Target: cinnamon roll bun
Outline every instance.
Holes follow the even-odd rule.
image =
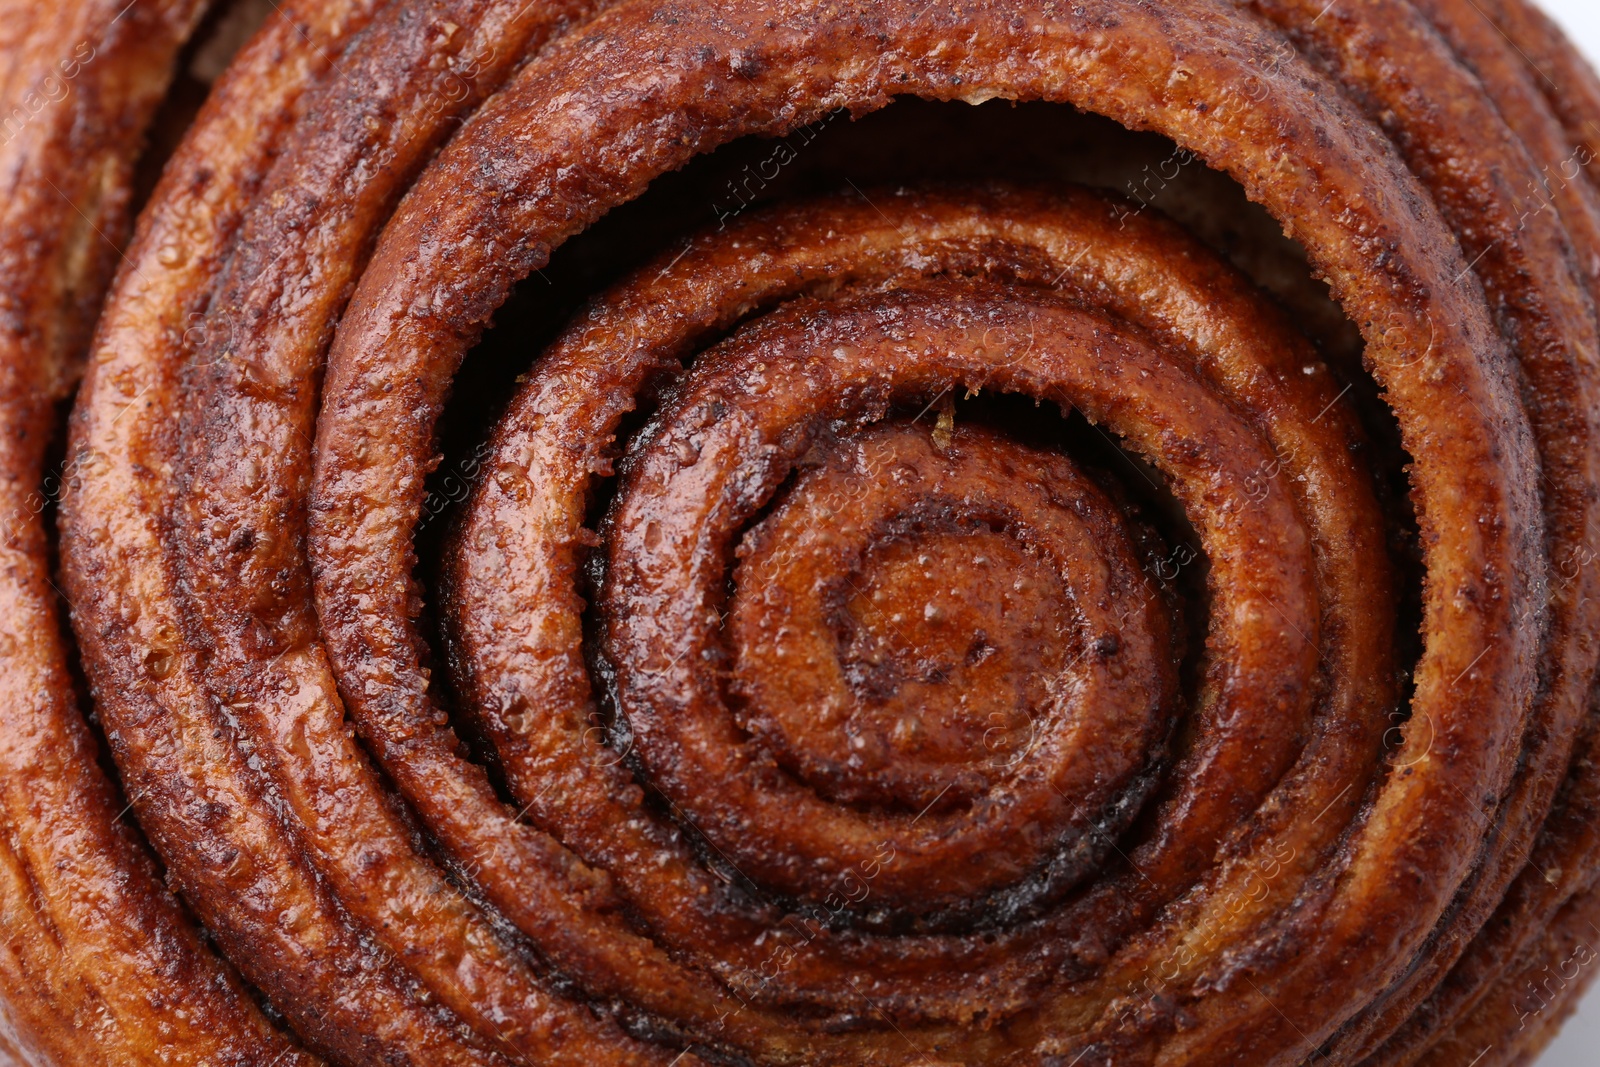
[[[3,545],[0,990],[8,1054],[20,1063],[1050,1065],[1532,1063],[1592,977],[1600,935],[1600,734],[1593,711],[1600,626],[1600,79],[1526,0],[1165,0],[1161,3],[746,0],[286,0],[203,15],[199,2],[17,3],[5,26],[7,199],[0,219]]]

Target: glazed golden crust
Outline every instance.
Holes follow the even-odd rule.
[[[596,308],[556,345],[501,429],[490,471],[539,471],[539,494],[491,474],[457,543],[467,546],[452,563],[453,614],[458,620],[457,652],[512,783],[533,816],[591,859],[610,866],[664,938],[681,953],[714,944],[731,958],[708,961],[733,979],[747,981],[776,949],[742,950],[742,939],[691,857],[627,833],[643,813],[613,769],[583,757],[591,727],[572,579],[586,482],[605,466],[609,436],[644,380],[705,334],[795,293],[953,269],[997,270],[1117,295],[1117,311],[1176,340],[1216,325],[1191,354],[1238,390],[1235,401],[1253,409],[1298,476],[1314,477],[1327,494],[1313,509],[1331,558],[1319,569],[1348,603],[1332,605],[1330,656],[1346,667],[1353,684],[1330,702],[1346,713],[1386,706],[1388,631],[1382,614],[1360,608],[1369,593],[1381,603],[1386,587],[1371,493],[1353,478],[1348,425],[1330,405],[1338,394],[1325,373],[1306,375],[1309,353],[1232,277],[1165,226],[1127,218],[1096,197],[996,192],[960,198],[875,196],[872,203],[824,203],[701,239],[664,270],[650,269]],[[1129,922],[1128,905],[1150,911],[1155,877],[1184,878],[1183,852],[1154,847],[1132,874],[1058,919],[1049,939],[1027,926],[997,946],[940,938],[857,945],[819,933],[797,937],[780,925],[760,940],[783,945],[784,972],[755,983],[769,995],[850,1005],[849,977],[865,966],[881,978],[877,996],[900,1012],[937,1016],[972,1012],[968,974],[950,967],[959,959],[986,969],[987,1006],[1019,997],[1050,959],[1073,953],[1071,928]],[[1217,759],[1174,804],[1177,825],[1205,823],[1188,805],[1245,804],[1244,782],[1262,770],[1268,748],[1254,746],[1246,759]],[[1308,645],[1299,636],[1245,656],[1265,676],[1309,674]],[[1272,486],[1252,480],[1271,452],[1235,467],[1255,502],[1276,501]],[[1293,579],[1273,596],[1304,633],[1322,625],[1290,596]],[[565,705],[575,708],[530,737],[525,709]],[[1210,776],[1229,776],[1239,791],[1223,798],[1206,796]],[[539,789],[552,773],[569,783],[559,794]],[[1272,704],[1266,687],[1251,706],[1258,717]],[[549,613],[529,614],[525,605],[553,599]],[[1366,593],[1339,575],[1366,574]],[[617,361],[617,340],[626,339],[631,359]],[[1239,726],[1235,739],[1248,738],[1260,723]],[[1263,381],[1262,360],[1277,371]]]
[[[1600,231],[1600,81],[1524,0],[1168,0],[1162,3],[465,0],[304,0],[276,10],[215,86],[146,208],[96,326],[70,432],[60,554],[78,650],[136,832],[124,822],[73,697],[39,508],[6,535],[0,670],[14,711],[0,755],[1,996],[23,1053],[45,1062],[452,1064],[1512,1064],[1535,1056],[1588,980],[1600,853],[1596,726]],[[1292,237],[1363,339],[1363,366],[1346,365],[1299,282],[1253,279],[1147,205],[1055,181],[855,186],[674,226],[659,256],[633,256],[539,352],[474,458],[477,475],[438,551],[419,546],[453,383],[496,311],[566,243],[719,146],[876,111],[907,95],[958,107],[999,99],[1073,107],[1160,137],[1231,178]],[[0,220],[4,500],[26,506],[110,267],[136,146],[198,6],[174,1],[129,10],[85,2],[0,20],[8,92],[54,61],[62,40],[94,37],[98,58],[0,150],[13,193]],[[140,833],[194,919],[163,888]]]
[[[318,438],[320,518],[336,500],[359,503],[326,523],[350,531],[324,551],[376,587],[360,597],[364,665],[390,688],[421,693],[414,639],[391,651],[408,627],[408,527],[422,499],[418,473],[445,382],[506,276],[542,262],[545,249],[659,172],[739,133],[781,130],[834,106],[879,107],[891,91],[969,97],[977,93],[1067,101],[1164,133],[1231,173],[1293,228],[1357,321],[1366,324],[1373,368],[1401,420],[1428,560],[1426,647],[1415,674],[1414,722],[1430,724],[1434,750],[1451,758],[1421,758],[1430,738],[1412,735],[1409,772],[1390,776],[1350,843],[1345,879],[1301,896],[1275,926],[1301,950],[1253,979],[1262,998],[1184,996],[1214,981],[1206,953],[1170,994],[1185,1014],[1177,1037],[1170,1016],[1141,1029],[1120,1026],[1116,999],[1154,958],[1117,960],[1106,980],[1075,997],[1041,998],[1035,1055],[1086,1047],[1076,1028],[1100,1015],[1087,1047],[1117,1047],[1116,1055],[1261,1059],[1298,1055],[1371,996],[1353,989],[1346,1010],[1327,1002],[1338,972],[1368,973],[1380,988],[1398,974],[1476,863],[1484,813],[1458,796],[1498,796],[1506,787],[1529,698],[1542,610],[1526,610],[1542,590],[1538,514],[1530,493],[1531,445],[1488,314],[1457,281],[1468,268],[1416,180],[1331,83],[1301,64],[1270,71],[1262,101],[1230,100],[1272,43],[1265,32],[1204,3],[1119,11],[1114,20],[1068,10],[818,9],[782,5],[717,14],[618,5],[520,74],[424,176],[386,233],[334,341]],[[1189,785],[1195,825],[1259,798],[1296,754],[1281,753]],[[1203,849],[1176,849],[1162,887],[1181,889]],[[600,64],[649,74],[624,88],[599,77]],[[1282,1008],[1317,998],[1321,1021],[1292,1019]],[[1434,336],[1424,359],[1396,340]],[[1286,156],[1287,144],[1318,144],[1313,156]],[[1371,914],[1390,919],[1383,939],[1373,937]],[[336,620],[354,601],[325,597]],[[937,1029],[928,1037],[941,1049],[955,1034]],[[693,81],[697,107],[676,107]],[[503,233],[524,235],[520,247],[504,248]],[[727,66],[703,61],[706,50],[729,57]],[[1498,707],[1500,720],[1467,712]],[[447,243],[422,234],[462,234]],[[1241,880],[1249,867],[1221,868]],[[1219,912],[1227,889],[1209,898]],[[1386,269],[1371,269],[1377,247]]]
[[[186,359],[190,378],[251,368],[243,334],[204,327],[196,334],[172,329],[208,303],[190,295],[197,279],[225,283],[232,265],[251,267],[249,279],[267,289],[307,268],[282,251],[272,227],[316,227],[313,234],[297,233],[303,253],[323,252],[332,270],[354,270],[361,226],[394,195],[383,182],[351,182],[351,172],[382,165],[392,190],[473,95],[451,92],[446,107],[426,82],[384,82],[384,63],[401,55],[484,57],[478,76],[491,83],[519,55],[521,42],[549,33],[559,13],[544,5],[463,5],[433,11],[437,36],[416,34],[413,11],[320,5],[269,22],[221,85],[163,182],[175,202],[147,216],[136,246],[164,291],[194,302],[176,307],[141,293],[103,323],[90,374],[146,398],[127,419],[84,409],[79,448],[113,457],[84,490],[115,495],[118,505],[93,510],[94,528],[82,534],[100,586],[137,589],[137,620],[100,629],[84,642],[89,662],[124,665],[102,681],[102,713],[114,731],[126,777],[146,791],[144,823],[189,899],[247,973],[318,1047],[348,1062],[498,1063],[509,1054],[544,1057],[565,1028],[589,1026],[579,1008],[551,1006],[549,995],[531,983],[528,967],[486,936],[484,920],[434,871],[420,866],[405,828],[386,805],[340,812],[337,781],[296,774],[297,760],[273,758],[272,734],[262,734],[212,639],[202,636],[206,620],[160,594],[186,580],[184,562],[161,543],[161,519],[174,490],[148,479],[150,449],[172,464],[181,444],[168,433],[160,403],[180,403]],[[301,757],[334,745],[330,770],[352,767],[351,742],[338,718],[308,721],[305,694],[284,689],[303,704],[275,739]],[[331,141],[327,152],[285,153],[286,116],[301,108],[321,116],[325,105],[347,112],[305,135]],[[294,546],[280,501],[267,495],[271,521],[237,528],[262,551],[284,552]],[[365,109],[384,104],[384,92],[395,96],[401,118],[375,138]],[[281,274],[268,279],[247,258],[251,247],[272,247]],[[480,968],[512,985],[504,1002],[482,999]],[[383,920],[386,909],[421,919],[442,933],[433,945],[418,940],[419,924]],[[278,210],[258,219],[240,191],[260,187]],[[408,857],[385,869],[385,843]],[[358,202],[338,209],[330,201],[348,189]],[[193,650],[208,646],[204,677]],[[275,809],[282,804],[295,812],[287,825]],[[338,76],[307,88],[320,70]],[[446,63],[440,77],[465,85]],[[242,293],[220,307],[249,306]],[[575,1039],[562,1054],[586,1055]],[[293,195],[269,196],[278,182]],[[368,77],[371,92],[351,92]]]
[[[290,1038],[267,1021],[165,887],[104,774],[71,680],[47,542],[46,457],[57,434],[57,406],[72,388],[92,321],[128,221],[131,178],[144,126],[160,102],[177,51],[200,15],[199,3],[74,3],[0,5],[0,83],[13,107],[0,125],[0,168],[6,182],[0,224],[0,441],[0,701],[0,999],[5,1009],[4,1059],[65,1064],[202,1064],[311,1063]],[[59,486],[59,468],[47,480]]]

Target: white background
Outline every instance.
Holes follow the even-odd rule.
[[[1539,0],[1544,9],[1565,26],[1570,34],[1590,56],[1600,59],[1600,5],[1593,0]]]
[[[1561,1034],[1540,1060],[1538,1067],[1600,1067],[1600,982],[1591,990],[1577,1015],[1568,1021]],[[1567,28],[1568,32],[1591,59],[1600,65],[1600,0],[1537,0],[1545,9]]]

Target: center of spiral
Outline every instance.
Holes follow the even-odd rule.
[[[776,728],[767,731],[789,764],[821,791],[839,800],[921,809],[961,802],[980,792],[1026,751],[1051,698],[1050,690],[1074,644],[1071,596],[1047,562],[1003,531],[946,504],[893,517],[864,550],[857,567],[824,583],[838,662],[852,699],[810,708],[789,704],[766,709]],[[794,493],[771,521],[783,524],[823,519],[815,492]]]
[[[735,334],[691,369],[641,437],[610,511],[599,607],[618,710],[631,728],[641,770],[704,839],[753,884],[835,908],[889,909],[943,923],[995,906],[1027,908],[1065,892],[1096,868],[1108,838],[1133,818],[1149,792],[1177,685],[1169,601],[1147,580],[1142,542],[1146,535],[1070,456],[967,423],[937,432],[893,418],[895,397],[908,408],[956,385],[1039,391],[1044,370],[1091,395],[1102,379],[1079,364],[1102,349],[1108,321],[1047,297],[1030,310],[1070,337],[1006,361],[984,346],[1027,331],[977,327],[1025,314],[1010,290],[974,307],[972,292],[933,284],[840,302],[825,315],[804,303]],[[1051,366],[1017,370],[1022,361],[1048,356]],[[870,875],[870,906],[862,903],[860,880]],[[1153,376],[1161,365],[1130,348]]]

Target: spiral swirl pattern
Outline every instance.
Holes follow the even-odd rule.
[[[259,1064],[1510,1064],[1531,1062],[1588,981],[1600,928],[1600,779],[1593,699],[1600,648],[1600,185],[1593,179],[1600,81],[1525,0],[1170,0],[1164,3],[461,0],[285,0],[232,60],[172,154],[120,260],[111,245],[136,193],[135,158],[202,5],[74,0],[55,9],[17,1],[7,84],[65,85],[0,144],[18,192],[0,211],[0,485],[10,522],[1,573],[0,1062]],[[31,504],[82,347],[89,351],[63,461],[59,547],[49,504]]]

